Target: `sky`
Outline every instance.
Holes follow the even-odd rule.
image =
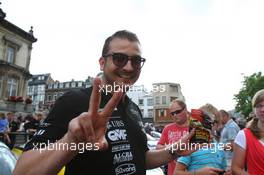
[[[30,74],[51,73],[52,78],[59,81],[84,80],[89,76],[95,76],[100,71],[98,62],[105,39],[118,30],[130,30],[138,35],[142,48],[142,56],[147,59],[137,85],[143,84],[148,90],[152,90],[152,83],[165,82],[179,83],[187,104],[191,108],[197,108],[207,103],[211,103],[219,109],[231,110],[235,107],[234,95],[241,89],[244,76],[249,76],[256,72],[264,71],[264,21],[264,0],[148,0],[77,0],[73,1],[65,0],[2,0],[1,8],[7,15],[5,19],[28,32],[33,25],[34,35],[38,40],[33,46],[30,67]]]

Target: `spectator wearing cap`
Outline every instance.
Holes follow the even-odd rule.
[[[252,100],[252,105],[253,111],[256,117],[253,118],[246,127],[246,128],[240,131],[237,135],[234,142],[234,155],[232,161],[232,170],[233,174],[238,175],[249,175],[247,174],[255,175],[260,175],[264,174],[264,89],[257,91]],[[245,164],[247,167],[247,173],[245,170]]]

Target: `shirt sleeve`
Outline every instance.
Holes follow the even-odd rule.
[[[191,161],[191,157],[189,156],[181,156],[183,157],[179,157],[177,160],[177,162],[181,163],[187,166],[185,167],[187,167],[190,165]]]
[[[244,130],[240,130],[237,135],[234,142],[241,147],[241,148],[246,149],[246,139]]]

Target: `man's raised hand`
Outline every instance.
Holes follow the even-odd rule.
[[[101,81],[99,78],[95,78],[93,85],[93,89],[91,95],[89,103],[89,108],[87,112],[84,112],[77,117],[70,121],[68,128],[68,131],[66,135],[69,141],[77,144],[80,143],[88,143],[97,144],[100,150],[106,149],[109,146],[105,138],[105,135],[109,118],[121,99],[123,95],[121,90],[113,93],[111,98],[105,106],[103,110],[99,111],[100,104],[101,100],[101,94],[100,89]]]

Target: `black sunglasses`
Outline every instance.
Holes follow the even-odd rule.
[[[146,60],[147,59],[140,57],[142,56],[137,55],[133,56],[129,56],[123,53],[111,53],[113,54],[109,54],[103,55],[103,57],[107,57],[112,56],[113,61],[114,65],[120,68],[124,67],[130,59],[132,65],[134,69],[141,69],[143,66]]]
[[[183,108],[179,110],[176,110],[170,113],[173,117],[174,116],[182,112],[185,108]]]

